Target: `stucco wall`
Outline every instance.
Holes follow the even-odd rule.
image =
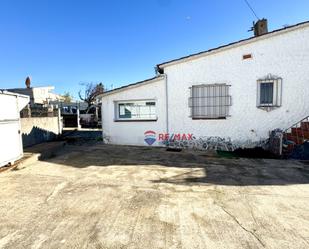
[[[62,132],[62,128],[63,127],[59,126],[58,117],[37,117],[35,118],[21,118],[21,126],[23,145],[25,147],[31,146],[40,143],[53,140]]]
[[[233,145],[240,146],[253,146],[268,137],[270,131],[277,128],[285,129],[309,115],[309,24],[292,31],[268,35],[243,45],[230,47],[224,50],[209,54],[200,58],[170,65],[165,67],[164,71],[167,76],[168,94],[168,107],[169,125],[168,129],[170,134],[192,133],[196,138],[203,137],[218,137],[223,141],[232,141]],[[165,93],[165,83],[163,79],[162,81],[141,86],[132,89],[128,88],[120,92],[103,98],[103,130],[112,143],[145,145],[143,133],[147,130],[152,130],[158,133],[166,132]],[[222,120],[191,120],[188,100],[190,93],[190,87],[193,85],[223,83],[230,85],[230,94],[233,100],[230,109],[230,116]],[[114,122],[114,101],[148,99],[157,99],[158,121],[153,123],[142,122],[122,123]],[[269,112],[257,108],[257,80],[265,77],[270,74],[282,78],[282,106]],[[243,55],[252,54],[252,59],[243,60]]]
[[[194,60],[166,67],[164,72],[168,75],[169,113],[169,127],[170,133],[188,132],[193,133],[196,137],[203,136],[218,136],[224,138],[229,138],[236,143],[245,145],[268,137],[268,132],[276,128],[285,129],[309,114],[309,31],[308,27],[280,35],[276,35],[250,44],[233,48]],[[225,120],[192,120],[189,116],[188,100],[190,93],[189,86],[200,84],[213,84],[215,83],[226,83],[230,85],[230,93],[232,97],[232,105],[230,109],[230,116]],[[256,108],[257,88],[257,80],[269,74],[275,75],[282,78],[282,107],[269,112]],[[246,60],[242,58],[244,54],[252,54],[253,58]]]
[[[144,145],[146,145],[144,141],[144,132],[150,130],[158,132],[166,132],[165,101],[165,82],[163,78],[155,82],[116,93],[107,96],[102,99],[102,127],[104,136],[108,138],[110,143],[117,144]],[[145,100],[150,99],[156,100],[156,109],[158,120],[156,121],[120,122],[115,122],[115,102],[129,100]]]

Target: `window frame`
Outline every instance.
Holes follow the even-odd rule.
[[[128,100],[114,101],[114,109],[115,107],[114,114],[114,122],[153,122],[158,120],[157,111],[157,100],[155,99],[140,99],[136,100]],[[119,106],[125,104],[123,105],[130,104],[134,104],[139,102],[153,103],[154,103],[155,109],[155,111],[154,118],[148,117],[150,118],[122,118],[120,114],[120,110]],[[150,116],[153,114],[149,113],[149,117]]]
[[[230,94],[230,89],[231,85],[224,83],[219,83],[215,84],[205,84],[193,85],[189,88],[190,90],[189,104],[190,112],[190,117],[194,120],[224,120],[228,118],[226,117],[230,117],[230,106],[232,106],[232,98]],[[211,87],[222,87],[218,89],[220,89],[221,92],[224,86],[225,90],[224,95],[216,96],[208,95],[210,91]],[[205,93],[205,89],[209,88],[206,90],[207,94],[207,96],[199,97],[200,96],[196,97],[193,96],[194,92],[194,88],[204,88],[201,92]],[[205,115],[195,114],[194,112],[195,108],[205,108],[200,110],[202,110],[207,112],[207,109],[211,114]],[[194,101],[195,97],[196,99],[201,98],[203,99],[200,102],[205,104],[205,106],[200,106],[198,105],[194,106]],[[213,98],[218,98],[219,100],[219,105],[211,105],[214,103],[209,100]],[[217,106],[219,109],[219,115],[212,115],[216,112],[214,111]],[[224,115],[220,115],[220,113],[222,109],[221,108],[225,109],[224,110]],[[217,90],[213,90],[213,93],[217,94],[216,93]],[[224,98],[223,102],[220,98]]]
[[[259,103],[260,106],[272,106],[274,103],[275,83],[272,81],[268,82],[264,81],[266,82],[260,82],[259,86],[260,90]],[[263,94],[263,91],[267,91],[265,92]],[[269,93],[266,92],[269,91]],[[267,98],[271,97],[270,98],[270,99]]]
[[[262,109],[265,108],[276,108],[281,107],[282,103],[282,78],[277,77],[270,75],[268,75],[268,76],[262,79],[257,80],[257,107]],[[273,93],[272,99],[272,103],[261,103],[261,97],[262,89],[262,85],[266,83],[272,83],[273,85],[272,91]]]

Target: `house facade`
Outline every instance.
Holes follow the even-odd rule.
[[[309,21],[210,50],[157,65],[157,76],[152,79],[140,82],[107,92],[102,95],[102,119],[103,135],[106,141],[116,144],[147,145],[158,146],[167,145],[208,148],[216,144],[222,149],[230,150],[239,147],[250,147],[261,145],[269,136],[269,132],[275,129],[285,130],[305,117],[309,115]]]
[[[56,88],[53,86],[47,86],[43,87],[39,87],[19,88],[7,89],[8,91],[20,94],[26,95],[30,97],[30,105],[33,106],[46,106],[50,104],[50,102],[54,101],[59,101],[63,100],[63,97],[57,94],[53,93],[53,90]]]

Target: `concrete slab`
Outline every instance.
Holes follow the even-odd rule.
[[[39,160],[47,159],[52,157],[64,147],[66,143],[65,141],[56,141],[54,142],[47,142],[38,144],[34,146],[25,148],[23,157],[19,160],[17,160],[13,165],[9,165],[0,168],[0,173],[4,171],[24,168],[38,161]]]
[[[210,157],[201,152],[167,152],[163,149],[157,148],[114,146],[97,144],[82,146],[66,146],[53,158],[37,162],[26,168],[0,174],[0,248],[163,248],[309,248],[309,165],[294,161],[238,159],[226,159]]]

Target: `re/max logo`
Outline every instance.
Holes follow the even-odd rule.
[[[175,134],[164,133],[160,133],[159,135],[158,133],[158,140],[161,141],[176,141],[189,140],[193,140],[194,138],[193,139],[193,134],[189,133],[181,133],[183,134],[179,133]]]
[[[176,141],[192,140],[194,139],[193,134],[189,133],[174,133],[176,134],[162,133],[156,134],[156,132],[151,130],[149,130],[144,133],[144,142],[151,146],[152,145],[157,141],[159,142]]]

